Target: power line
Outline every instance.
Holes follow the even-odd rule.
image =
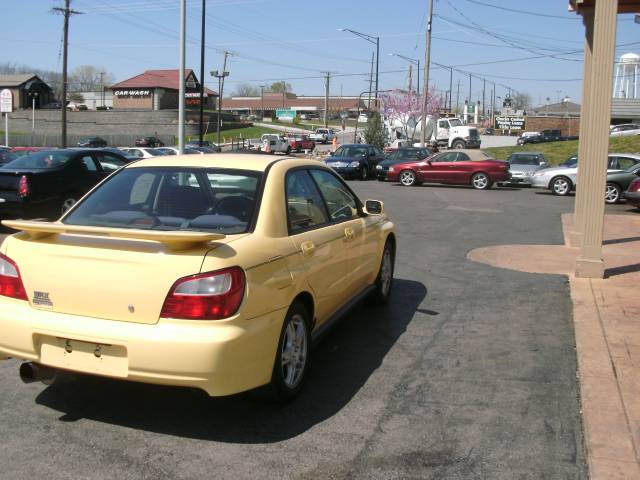
[[[575,17],[568,17],[562,16],[529,11],[509,8],[480,1],[478,0],[466,0],[467,2],[492,8],[510,12],[543,17],[574,21],[578,19]]]

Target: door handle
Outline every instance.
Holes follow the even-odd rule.
[[[355,235],[354,231],[351,227],[347,227],[344,229],[344,233],[347,240],[351,240],[353,239]]]
[[[313,242],[311,241],[306,241],[301,244],[301,249],[303,254],[307,256],[308,256],[312,255],[315,251],[315,246]]]

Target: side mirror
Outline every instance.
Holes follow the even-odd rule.
[[[373,215],[380,215],[384,213],[384,206],[383,202],[376,200],[365,200],[365,206],[364,210],[366,214]]]
[[[329,151],[329,155],[332,156],[334,155],[334,151]]]

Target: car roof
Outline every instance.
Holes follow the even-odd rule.
[[[615,153],[611,152],[613,153],[609,153],[609,156],[620,156],[631,157],[636,159],[640,159],[640,154],[634,153]]]
[[[153,167],[181,167],[214,168],[246,170],[264,172],[272,163],[291,160],[300,161],[300,158],[288,157],[275,158],[267,154],[260,155],[241,153],[217,153],[215,154],[191,155],[179,155],[156,157],[146,159],[142,159],[126,168]],[[313,160],[308,160],[309,166],[317,166],[322,164],[317,161]]]

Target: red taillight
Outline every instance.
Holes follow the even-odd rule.
[[[13,261],[0,253],[0,295],[21,300],[28,300],[26,292],[21,279],[18,267]]]
[[[217,320],[227,318],[235,314],[241,304],[245,289],[245,276],[243,270],[238,267],[230,268],[182,278],[175,282],[165,300],[160,316],[164,318],[173,318],[195,320]]]
[[[20,177],[18,188],[18,195],[22,197],[26,197],[29,193],[29,186],[27,177],[24,175]]]
[[[628,189],[628,192],[640,192],[640,178],[638,179],[633,180]]]

